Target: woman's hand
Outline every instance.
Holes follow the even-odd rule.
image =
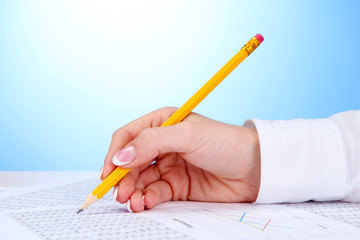
[[[260,180],[260,149],[258,136],[256,130],[238,126],[226,124],[209,119],[194,113],[190,114],[183,122],[167,127],[159,127],[178,109],[174,108],[163,108],[142,117],[117,130],[113,135],[112,141],[99,178],[103,179],[108,175],[118,166],[133,169],[119,182],[114,191],[114,199],[121,203],[126,203],[129,210],[140,213],[145,207],[150,209],[163,202],[174,200],[186,200],[220,202],[255,202],[259,190]]]

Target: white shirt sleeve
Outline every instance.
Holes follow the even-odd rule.
[[[340,113],[334,115],[326,119],[313,119],[309,120],[303,119],[270,121],[254,119],[245,121],[244,126],[257,129],[260,141],[261,157],[261,179],[260,188],[256,202],[261,203],[300,202],[309,200],[322,201],[338,200],[351,201],[360,201],[360,110]]]

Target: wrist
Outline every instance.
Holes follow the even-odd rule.
[[[251,198],[250,200],[251,202],[255,202],[257,198],[259,192],[261,179],[261,158],[260,143],[258,133],[256,129],[249,129],[251,133],[251,140],[250,140],[252,147],[251,151],[252,153],[252,158],[249,160],[252,161],[253,167],[250,178],[251,180],[250,184],[250,188],[249,190],[251,194]]]
[[[238,142],[240,155],[239,162],[241,166],[242,171],[238,174],[238,180],[244,183],[243,188],[241,192],[245,198],[242,202],[255,202],[259,193],[261,176],[261,164],[260,143],[258,133],[256,129],[249,128],[245,127],[239,127],[239,131],[240,135],[239,137],[240,141]]]

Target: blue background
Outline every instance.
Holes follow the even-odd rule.
[[[196,112],[223,122],[240,125],[248,118],[272,119],[323,118],[338,112],[360,108],[360,44],[360,1],[142,1],[32,1],[0,1],[0,170],[96,170],[101,167],[110,142],[113,131],[136,118],[163,106],[180,106],[236,53],[251,38],[257,33],[261,33],[265,39],[261,46],[234,71],[227,79],[196,108]]]

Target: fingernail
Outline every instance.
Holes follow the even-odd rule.
[[[119,202],[117,200],[118,192],[118,188],[117,186],[113,192],[113,198],[114,202]]]
[[[100,170],[98,176],[99,179],[102,180],[102,174],[104,169],[104,165]]]
[[[144,198],[145,196],[143,194],[142,199],[142,203],[145,207]]]
[[[130,202],[130,199],[129,199],[126,204],[127,210],[132,213],[134,212],[131,210]]]
[[[131,162],[135,159],[136,155],[135,150],[133,146],[129,146],[127,147],[122,149],[115,154],[112,160],[113,164],[119,166],[121,166],[127,164]]]

